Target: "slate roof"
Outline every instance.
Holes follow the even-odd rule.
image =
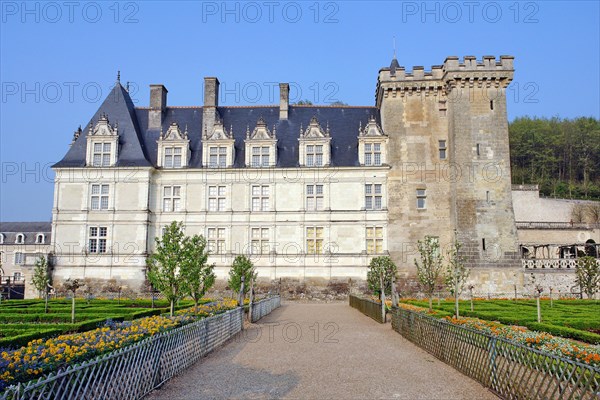
[[[300,135],[300,126],[307,127],[312,117],[316,116],[324,130],[329,122],[331,138],[331,166],[358,166],[358,136],[359,122],[364,127],[372,115],[379,122],[379,110],[375,107],[331,106],[299,106],[289,105],[288,120],[279,120],[279,106],[233,107],[217,107],[224,125],[228,130],[232,127],[235,140],[235,156],[234,167],[240,168],[245,167],[245,141],[247,125],[252,131],[260,117],[264,118],[271,131],[275,125],[278,142],[278,167],[298,167],[298,139]],[[86,145],[86,137],[91,121],[95,124],[102,114],[106,114],[111,125],[118,121],[119,147],[118,166],[157,166],[157,141],[161,131],[148,129],[149,108],[135,108],[126,90],[118,82],[116,85],[64,157],[53,167],[85,167]],[[187,125],[191,154],[189,168],[201,168],[202,152],[201,137],[203,107],[167,107],[163,120],[162,126],[165,133],[172,122],[177,122],[183,131]]]
[[[45,240],[44,244],[49,244],[51,237],[51,222],[0,222],[0,234],[4,235],[4,245],[15,244],[16,235],[22,232],[25,236],[25,244],[35,244],[37,234],[41,233],[45,235]]]

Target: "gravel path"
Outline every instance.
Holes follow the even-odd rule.
[[[368,399],[377,398],[400,399],[498,399],[493,394],[476,382],[458,372],[409,342],[392,330],[389,324],[380,325],[344,303],[316,304],[287,303],[205,358],[149,395],[146,399],[266,399],[278,398],[301,399]]]

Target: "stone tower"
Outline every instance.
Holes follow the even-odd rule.
[[[461,64],[457,57],[448,57],[444,64],[444,81],[447,90],[448,104],[448,119],[450,138],[450,156],[462,169],[462,176],[451,186],[453,213],[458,238],[462,244],[468,267],[519,266],[517,233],[512,204],[507,109],[505,90],[512,80],[514,72],[512,56],[501,56],[498,62],[494,56],[483,56],[483,62],[478,62],[474,56],[466,56]]]
[[[463,244],[463,251],[469,267],[518,266],[517,253],[517,237],[511,198],[508,135],[505,89],[513,77],[513,57],[502,56],[497,63],[495,58],[486,56],[480,64],[474,57],[465,57],[462,63],[455,57],[448,57],[442,66],[433,66],[428,73],[420,66],[415,66],[410,74],[394,59],[389,68],[380,69],[376,93],[376,104],[380,111],[382,129],[389,135],[388,216],[388,245],[391,256],[405,275],[414,274],[414,258],[418,256],[415,243],[426,236],[437,237],[443,250],[452,243],[455,237]]]

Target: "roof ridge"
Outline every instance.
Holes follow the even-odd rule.
[[[290,104],[289,107],[310,108],[372,108],[376,108],[376,106],[356,105],[324,105],[320,104],[306,105]],[[279,108],[279,105],[239,105],[235,106],[231,105],[223,105],[216,108],[241,108],[239,109],[248,108]],[[167,106],[167,109],[171,108],[176,109],[203,109],[205,106]],[[136,106],[135,109],[138,110],[151,110],[153,107],[140,106]]]

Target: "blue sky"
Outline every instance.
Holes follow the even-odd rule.
[[[149,84],[162,83],[169,89],[168,105],[201,105],[203,76],[217,76],[221,82],[221,104],[236,105],[276,103],[276,82],[291,82],[293,100],[306,99],[323,105],[338,99],[352,105],[372,105],[378,69],[390,64],[395,36],[398,62],[410,70],[413,65],[441,65],[447,56],[515,55],[516,74],[508,93],[509,120],[522,115],[554,117],[600,116],[600,8],[598,2],[489,2],[353,1],[297,2],[291,1],[223,2],[219,1],[185,2],[39,2],[1,1],[0,76],[2,87],[0,107],[0,221],[51,220],[54,174],[49,167],[64,156],[77,125],[85,125],[113,86],[118,69],[123,83],[129,81],[133,100],[140,106],[148,106]]]

